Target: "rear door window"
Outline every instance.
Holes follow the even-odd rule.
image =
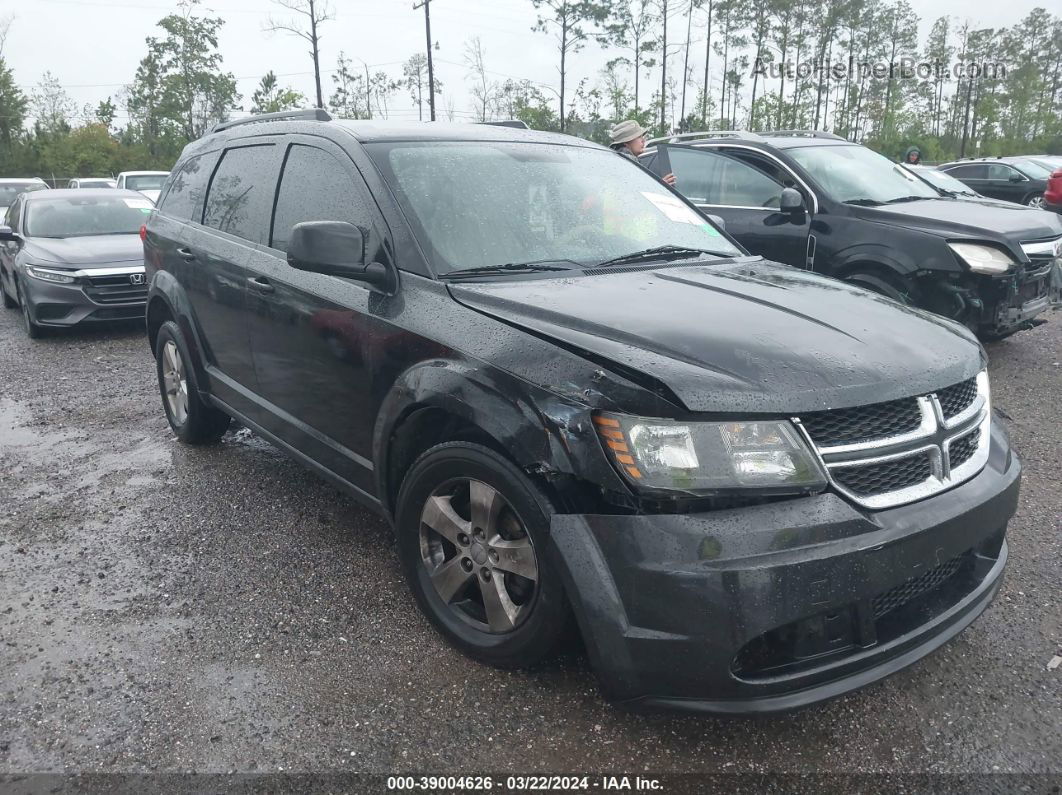
[[[206,201],[203,224],[256,244],[268,244],[270,217],[276,185],[275,145],[264,144],[232,148],[225,151],[211,181]]]
[[[953,167],[946,169],[947,173],[959,179],[982,179],[986,178],[987,172],[987,167],[983,165],[962,165]]]
[[[349,168],[328,152],[308,145],[296,144],[290,147],[285,163],[278,193],[273,223],[271,247],[286,252],[292,228],[299,223],[313,221],[339,221],[367,227],[371,218],[366,191],[353,180]]]

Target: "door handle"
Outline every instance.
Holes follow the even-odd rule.
[[[178,255],[183,259],[190,262],[196,260],[196,254],[186,247],[176,249]]]
[[[274,286],[265,277],[248,277],[247,281],[250,287],[260,293],[273,293],[275,290]]]

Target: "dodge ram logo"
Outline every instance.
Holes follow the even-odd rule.
[[[131,284],[136,285],[143,285],[145,281],[145,275],[142,273],[135,273],[130,275],[130,280]]]

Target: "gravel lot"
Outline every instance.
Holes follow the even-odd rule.
[[[403,581],[386,524],[243,429],[229,433],[217,447],[193,450],[175,443],[162,414],[150,355],[140,327],[56,335],[33,343],[19,331],[17,312],[3,311],[0,322],[0,775],[34,771],[355,771],[443,773],[612,772],[1062,772],[1062,668],[1046,669],[1051,656],[1062,653],[1062,421],[1062,313],[1046,325],[990,346],[993,391],[1026,467],[1020,510],[1010,529],[1011,561],[1002,593],[983,618],[935,655],[882,683],[824,706],[777,718],[734,721],[626,714],[603,703],[585,659],[574,652],[532,673],[503,673],[472,663],[446,646],[419,615]]]

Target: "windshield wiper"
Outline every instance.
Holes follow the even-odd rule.
[[[865,198],[859,198],[846,200],[843,202],[846,204],[862,206],[879,206],[884,203],[875,199]]]
[[[940,198],[939,196],[922,196],[911,195],[907,196],[903,196],[885,201],[884,204],[890,204],[901,203],[931,199]]]
[[[501,265],[489,265],[457,270],[439,275],[439,279],[459,279],[487,275],[529,273],[551,271],[563,271],[572,270],[579,267],[578,263],[572,260],[560,259],[547,259],[535,261],[506,263]],[[565,266],[557,263],[570,263],[572,267]]]
[[[670,245],[663,245],[634,252],[600,262],[593,268],[600,268],[645,261],[664,261],[682,259],[707,254],[722,257],[732,256],[732,253],[725,253],[704,249]]]

